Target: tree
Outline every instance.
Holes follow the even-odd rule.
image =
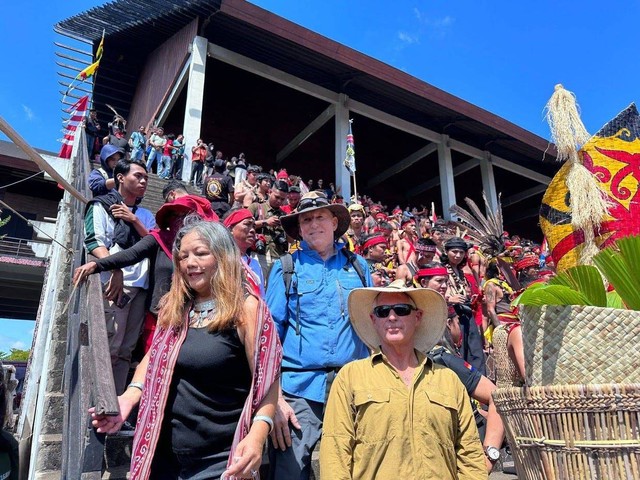
[[[30,350],[24,350],[13,348],[12,347],[9,353],[0,351],[0,360],[23,361],[28,361],[30,353]]]

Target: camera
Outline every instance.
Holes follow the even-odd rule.
[[[285,247],[289,244],[288,243],[286,235],[282,232],[277,232],[273,238],[275,244],[279,247]]]
[[[264,236],[263,235],[259,235],[256,237],[256,241],[254,246],[254,250],[259,254],[264,255],[266,252],[266,241]]]

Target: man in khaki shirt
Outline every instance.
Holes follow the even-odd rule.
[[[478,435],[470,402],[464,387],[453,371],[433,363],[422,353],[430,350],[442,336],[447,316],[447,306],[441,295],[433,290],[406,288],[402,280],[397,280],[387,287],[354,289],[349,296],[349,314],[355,330],[373,352],[370,357],[347,364],[339,372],[332,386],[325,413],[320,455],[321,478],[334,480],[351,479],[363,480],[405,478],[414,480],[487,479],[482,447]]]

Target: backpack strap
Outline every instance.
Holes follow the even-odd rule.
[[[109,177],[105,169],[101,167],[100,166],[97,170],[102,176],[106,181],[107,179],[108,181]]]
[[[280,258],[283,274],[283,280],[285,287],[286,307],[288,312],[289,297],[290,299],[292,284],[293,286],[293,292],[298,296],[297,286],[298,287],[297,279],[294,283],[293,278],[295,271],[293,257],[291,253],[286,253]],[[296,305],[296,335],[300,336],[300,303],[298,298]]]
[[[361,265],[357,260],[357,255],[351,251],[349,249],[346,245],[341,250],[347,258],[347,262],[352,265],[354,269],[358,275],[363,286],[363,287],[367,287],[366,277]]]

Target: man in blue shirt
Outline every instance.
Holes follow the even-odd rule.
[[[353,329],[349,320],[347,302],[349,294],[353,289],[373,285],[365,260],[347,250],[337,239],[345,233],[350,223],[350,217],[347,208],[338,204],[330,204],[325,195],[314,191],[303,196],[295,213],[280,218],[282,227],[290,237],[301,241],[300,248],[292,256],[292,270],[282,258],[275,262],[269,278],[266,299],[283,345],[281,388],[270,450],[270,479],[308,479],[310,474],[311,454],[321,435],[323,411],[330,384],[339,368],[350,361],[367,357],[368,351]],[[291,279],[288,293],[286,286],[287,276]]]

